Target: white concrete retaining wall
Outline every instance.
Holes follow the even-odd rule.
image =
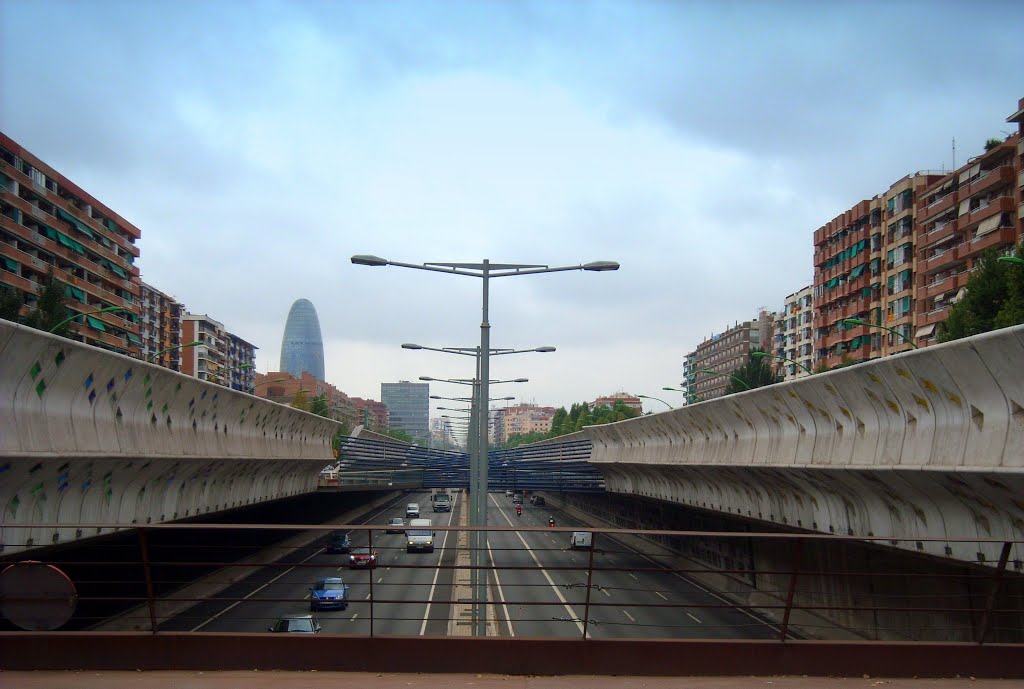
[[[791,527],[861,535],[950,539],[950,543],[909,543],[910,548],[974,561],[980,552],[990,563],[1000,547],[972,539],[1024,539],[1024,353],[1024,325],[648,416],[584,430],[593,443],[592,461],[606,474],[608,490],[647,496],[773,521]]]
[[[338,424],[327,419],[136,360],[0,320],[0,500],[3,554],[25,547],[94,535],[97,530],[77,527],[29,530],[13,528],[20,523],[147,523],[187,517],[315,490],[320,469],[332,461],[331,440]]]

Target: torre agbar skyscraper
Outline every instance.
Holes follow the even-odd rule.
[[[291,306],[285,326],[282,343],[280,369],[300,378],[304,370],[320,381],[325,380],[323,344],[318,316],[312,303],[306,299],[298,299]]]

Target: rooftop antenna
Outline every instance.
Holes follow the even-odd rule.
[[[951,170],[956,170],[956,148],[955,137],[953,137],[952,142],[952,166]]]

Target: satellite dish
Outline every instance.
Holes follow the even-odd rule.
[[[6,567],[0,574],[0,613],[13,624],[27,631],[48,631],[58,629],[70,619],[77,605],[77,593],[71,579],[55,566],[35,561],[24,561]]]

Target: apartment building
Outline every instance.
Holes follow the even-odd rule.
[[[0,284],[15,291],[24,300],[23,313],[28,311],[41,294],[41,286],[50,272],[64,287],[69,317],[77,313],[84,315],[70,325],[70,338],[112,351],[135,356],[141,353],[138,305],[140,283],[139,272],[134,264],[140,253],[135,244],[140,237],[140,230],[0,131]],[[113,306],[123,311],[98,313]]]
[[[684,372],[688,401],[702,401],[717,398],[724,394],[730,382],[729,374],[746,364],[752,350],[759,349],[771,353],[774,316],[766,311],[761,311],[757,319],[736,324],[720,334],[714,334],[703,342],[692,352],[687,354]]]
[[[181,320],[185,306],[172,297],[144,282],[140,282],[139,315],[140,324],[141,354],[142,358],[175,371],[181,371]]]
[[[931,172],[919,172],[894,182],[884,193],[860,202],[814,232],[814,261],[815,271],[813,301],[816,348],[815,361],[833,367],[852,361],[863,361],[913,348],[909,341],[914,331],[916,294],[915,290],[916,198],[943,175]],[[856,319],[871,325],[854,325],[844,319]],[[876,327],[882,325],[896,332],[887,333]]]
[[[223,324],[204,314],[185,313],[181,320],[181,339],[185,346],[181,350],[181,372],[201,379],[220,384],[239,390],[249,390],[255,383],[255,346],[227,331]],[[189,347],[188,344],[197,341],[202,344]]]
[[[600,406],[614,407],[616,403],[621,403],[625,406],[636,410],[638,414],[643,414],[642,401],[638,396],[619,391],[612,394],[599,397],[594,400],[590,403],[590,407],[593,408]]]
[[[815,349],[813,318],[813,285],[809,285],[786,297],[783,309],[775,314],[775,325],[773,331],[774,354],[776,358],[773,362],[776,372],[783,374],[783,380],[791,380],[810,374],[806,372],[813,369]]]
[[[963,297],[968,279],[981,254],[990,249],[1003,253],[1012,251],[1022,236],[1020,211],[1022,179],[1022,137],[1017,133],[994,145],[956,170],[936,181],[924,190],[917,202],[919,225],[917,248],[918,269],[915,282],[918,297],[914,306],[916,325],[914,336],[918,346],[936,343],[937,326],[948,317],[950,307]]]
[[[696,351],[686,353],[683,363],[682,370],[681,392],[685,393],[685,405],[696,401],[696,378],[697,374],[696,363]]]
[[[523,403],[517,405],[507,406],[494,412],[500,412],[494,416],[500,423],[500,433],[494,433],[494,442],[502,442],[516,435],[524,435],[537,432],[546,433],[551,431],[555,407],[542,407],[535,404]]]

